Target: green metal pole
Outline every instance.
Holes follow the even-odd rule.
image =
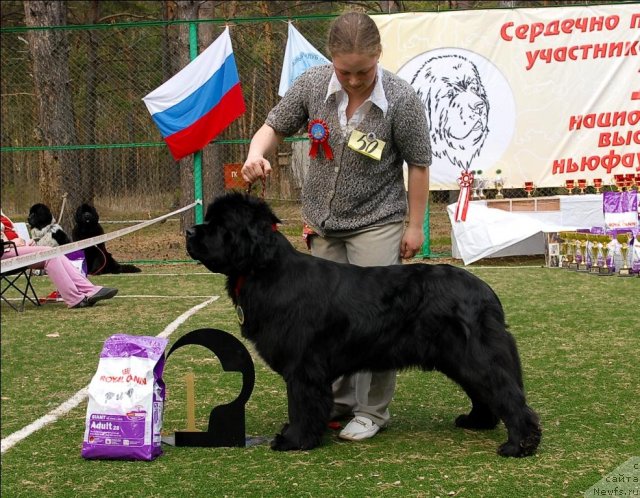
[[[423,258],[427,258],[431,256],[430,245],[430,202],[427,202],[424,218],[423,224],[424,242],[422,248],[422,253],[421,255]]]
[[[195,200],[199,200],[202,202],[195,206],[195,220],[196,224],[202,224],[204,219],[203,209],[202,164],[202,151],[200,150],[194,153],[193,160],[194,193]],[[189,24],[190,33],[189,31],[190,60],[194,60],[198,55],[198,36],[197,23],[193,22]]]

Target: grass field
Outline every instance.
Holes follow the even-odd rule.
[[[439,373],[400,372],[390,427],[372,440],[358,443],[344,442],[328,431],[322,446],[310,452],[276,453],[263,444],[248,448],[178,448],[164,445],[164,454],[153,462],[119,461],[85,461],[80,455],[87,401],[2,453],[2,497],[37,497],[41,496],[172,497],[392,496],[541,497],[578,496],[628,458],[640,455],[639,365],[640,321],[638,315],[639,279],[601,278],[567,271],[538,268],[473,267],[469,270],[486,280],[499,294],[520,350],[530,405],[540,413],[544,438],[536,457],[507,460],[496,455],[497,446],[507,438],[504,426],[483,433],[455,429],[452,421],[470,406],[459,388]],[[157,335],[182,314],[215,294],[221,297],[193,315],[170,336],[170,345],[185,333],[200,328],[219,328],[239,336],[239,328],[221,276],[208,273],[200,265],[145,265],[141,274],[94,277],[96,283],[120,288],[117,298],[84,310],[68,310],[61,304],[48,304],[39,309],[28,305],[25,313],[16,313],[3,304],[1,322],[1,432],[3,441],[62,404],[91,381],[104,340],[112,334]],[[222,372],[216,358],[203,348],[188,345],[171,356],[163,373],[168,392],[164,420],[165,434],[186,428],[184,375],[192,370],[196,378],[196,420],[198,429],[206,430],[210,408],[234,399],[240,387],[240,374]],[[243,339],[255,360],[256,385],[246,408],[247,435],[272,437],[287,417],[284,382],[267,368]],[[37,278],[36,286],[41,296],[51,290],[49,279]]]

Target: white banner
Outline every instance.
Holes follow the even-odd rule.
[[[507,188],[523,188],[525,181],[532,181],[535,187],[563,186],[566,179],[602,180],[605,185],[612,184],[613,174],[640,174],[640,84],[638,58],[640,51],[640,6],[635,3],[580,7],[394,14],[373,17],[381,32],[383,46],[382,65],[411,83],[423,99],[430,121],[434,161],[431,171],[431,189],[458,189],[456,181],[463,169],[482,171],[481,177],[492,180],[500,169]]]

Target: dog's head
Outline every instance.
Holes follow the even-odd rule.
[[[99,221],[99,215],[96,209],[92,206],[86,203],[82,203],[76,210],[75,215],[75,221],[78,226],[90,226],[97,225]]]
[[[488,124],[489,102],[477,68],[472,62],[458,55],[447,55],[430,58],[416,73],[411,83],[425,105],[430,131],[433,153],[437,158],[447,157],[451,163],[463,169],[469,168],[472,159],[478,156],[489,131]]]
[[[53,216],[49,207],[42,203],[38,203],[31,206],[29,211],[28,220],[28,224],[33,228],[41,230],[45,227],[53,223]]]
[[[186,241],[187,251],[192,258],[201,262],[210,271],[227,275],[245,275],[269,265],[273,260],[277,243],[276,224],[281,222],[265,202],[257,198],[241,193],[230,193],[217,198],[208,206],[204,223],[194,226],[186,231]]]

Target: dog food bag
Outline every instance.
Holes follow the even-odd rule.
[[[89,398],[86,416],[86,424],[81,454],[86,459],[117,459],[152,460],[161,455],[161,433],[165,388],[162,376],[165,360],[164,353],[168,340],[164,338],[118,334],[110,337],[105,341],[99,360],[97,371],[88,387]]]

